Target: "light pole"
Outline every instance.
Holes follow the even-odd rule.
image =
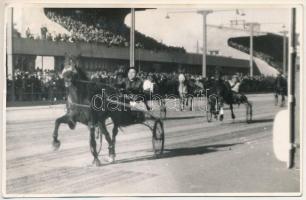
[[[207,15],[214,12],[223,12],[236,11],[236,14],[241,15],[246,15],[242,12],[238,12],[240,11],[237,9],[233,10],[200,10],[196,11],[196,13],[201,14],[203,18],[203,47],[202,64],[202,77],[205,78],[207,74],[207,61],[206,57],[207,49]],[[195,13],[195,11],[175,11],[173,12],[168,12],[166,16],[166,20],[170,18],[169,13]]]
[[[198,11],[197,13],[202,15],[203,17],[203,47],[202,64],[202,77],[205,78],[207,73],[207,62],[206,58],[207,48],[207,15],[213,12],[212,10],[200,10],[202,11]]]
[[[133,8],[131,8],[131,19],[130,36],[130,68],[135,66],[135,9]]]
[[[254,50],[253,44],[254,28],[255,26],[259,26],[259,23],[256,23],[252,22],[250,23],[246,23],[246,27],[247,26],[249,27],[250,35],[250,48],[249,46],[250,58],[249,62],[250,70],[250,77],[253,77],[254,73],[253,60],[254,55],[253,57],[253,48]]]
[[[250,25],[250,76],[253,77],[253,41],[254,29],[254,25],[252,22]]]

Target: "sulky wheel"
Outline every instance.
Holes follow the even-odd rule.
[[[153,130],[152,141],[153,148],[155,156],[159,156],[162,155],[164,148],[164,131],[163,124],[160,120],[156,120],[154,124]]]
[[[99,129],[101,128],[96,128],[95,133],[96,147],[96,151],[98,155],[99,155],[102,149],[102,141],[103,137],[102,137],[103,135],[101,130]]]

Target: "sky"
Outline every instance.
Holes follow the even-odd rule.
[[[196,13],[197,10],[188,10],[166,9],[158,9],[154,10],[149,10],[136,12],[135,29],[167,44],[175,46],[183,46],[189,51],[194,52],[196,48],[197,39],[201,45],[202,44],[203,26],[203,19],[202,15]],[[290,10],[286,8],[287,9],[243,9],[239,11],[245,13],[245,16],[237,15],[235,9],[225,11],[217,10],[207,16],[207,25],[218,25],[229,26],[231,20],[244,20],[247,22],[255,22],[262,23],[261,28],[262,31],[277,33],[283,30],[282,25],[284,23],[288,30],[290,22]],[[125,20],[126,24],[130,25],[130,15],[128,15]],[[211,35],[207,34],[207,40],[213,40],[215,35]],[[169,19],[165,18],[169,12]],[[190,11],[190,13],[185,13],[185,11]]]

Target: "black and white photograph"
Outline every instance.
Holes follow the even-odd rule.
[[[302,192],[302,149],[302,96],[303,23],[303,6],[296,4],[265,5],[239,4],[206,4],[170,4],[125,4],[119,5],[103,4],[102,0],[99,4],[36,4],[6,4],[5,13],[3,77],[3,132],[2,191],[4,197],[154,196],[300,196]]]

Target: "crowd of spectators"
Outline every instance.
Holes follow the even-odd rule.
[[[54,70],[45,70],[37,69],[31,72],[18,70],[16,70],[13,78],[12,75],[8,75],[7,80],[7,101],[11,101],[13,97],[12,92],[12,87],[14,87],[14,95],[16,101],[49,101],[53,102],[65,99],[65,89],[63,80],[59,76]],[[14,83],[12,82],[14,77]]]
[[[50,102],[65,100],[65,95],[66,93],[63,80],[60,78],[59,74],[52,70],[45,70],[37,69],[31,72],[17,71],[16,70],[14,79],[15,99],[17,101],[52,101]],[[273,77],[258,76],[250,77],[245,75],[239,74],[239,78],[241,81],[240,92],[245,93],[257,93],[274,92],[274,84],[275,78]],[[162,82],[166,83],[160,88],[156,88],[164,91],[162,93],[177,95],[178,73],[176,72],[169,73],[163,72],[139,72],[138,76],[142,80],[151,79],[156,86],[160,86]],[[101,82],[113,85],[121,72],[117,70],[110,72],[112,71],[101,70],[103,71],[87,72],[89,79],[96,82]],[[186,79],[189,80],[199,88],[204,88],[206,79],[204,79],[199,75],[186,73]],[[12,101],[12,93],[11,93],[13,85],[12,81],[12,77],[8,77],[7,82],[7,90],[8,94],[7,97],[8,101]],[[227,80],[231,78],[231,76],[222,76],[222,79]]]
[[[118,34],[116,34],[104,28],[104,26],[99,23],[100,19],[97,23],[95,27],[93,24],[88,23],[88,24],[83,23],[83,21],[72,18],[74,17],[60,15],[54,12],[50,11],[46,13],[47,17],[51,19],[53,21],[59,24],[65,28],[70,32],[71,36],[63,36],[66,37],[71,42],[81,41],[97,43],[101,43],[105,45],[112,46],[128,46],[127,40],[122,36]],[[62,35],[58,35],[59,38]]]
[[[59,24],[69,31],[70,34],[52,34],[45,30],[46,39],[56,41],[75,42],[79,42],[79,41],[91,43],[99,43],[103,44],[107,46],[116,46],[125,47],[129,46],[129,39],[130,29],[124,23],[119,20],[115,20],[111,18],[108,18],[102,15],[95,15],[94,13],[88,14],[79,14],[68,12],[63,12],[63,10],[57,9],[45,9],[46,16],[53,21]],[[135,31],[135,47],[157,51],[165,51],[186,52],[183,47],[178,47],[168,46],[160,42],[137,31]]]
[[[55,22],[67,29],[69,33],[61,33],[51,32],[44,24],[41,28],[41,32],[40,35],[34,35],[31,31],[29,27],[25,30],[25,37],[29,39],[38,40],[46,40],[56,42],[65,42],[74,43],[78,42],[97,43],[102,44],[109,47],[113,46],[124,47],[129,47],[129,37],[130,29],[126,25],[115,20],[109,20],[102,16],[90,15],[64,15],[50,10],[46,10],[46,16]],[[137,31],[135,31],[135,47],[141,49],[152,50],[156,52],[160,51],[175,52],[186,53],[186,50],[182,47],[176,47],[164,44],[160,42]],[[14,28],[13,32],[13,36],[16,37],[21,38],[21,33]]]

